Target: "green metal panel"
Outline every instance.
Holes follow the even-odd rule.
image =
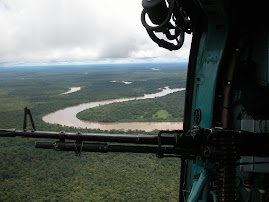
[[[219,70],[219,66],[221,62],[225,48],[227,39],[228,31],[228,27],[227,18],[221,1],[215,0],[217,1],[211,1],[210,5],[205,5],[201,4],[208,18],[208,27],[207,32],[202,33],[200,41],[196,66],[194,85],[192,104],[192,120],[191,125],[194,125],[193,116],[195,109],[201,109],[202,114],[202,118],[200,124],[200,128],[211,128],[212,126],[213,109],[214,105],[215,93],[216,84]],[[203,167],[208,166],[198,158],[193,161],[188,161],[187,167],[185,191],[185,195],[187,198],[192,188],[192,185],[196,176],[204,170]],[[204,196],[208,196],[206,192]],[[207,192],[208,190],[203,190]],[[206,186],[208,187],[208,183]]]
[[[226,43],[228,30],[228,26],[226,16],[220,1],[215,1],[215,5],[204,6],[204,10],[208,11],[207,12],[208,20],[208,32],[203,34],[200,44],[198,59],[196,67],[195,79],[194,84],[194,92],[192,110],[192,114],[194,114],[195,109],[199,108],[202,112],[202,119],[200,125],[203,128],[208,128],[212,127],[213,105],[214,107],[215,90],[219,67],[222,58]]]

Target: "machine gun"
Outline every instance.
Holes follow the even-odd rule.
[[[222,180],[215,181],[214,197],[219,198],[224,198],[233,201],[236,195],[236,166],[256,164],[268,164],[269,161],[249,162],[237,162],[244,156],[248,156],[265,157],[269,156],[268,144],[269,140],[269,133],[256,133],[244,131],[219,128],[203,129],[199,128],[200,119],[199,115],[195,117],[195,124],[191,130],[186,133],[182,130],[168,131],[161,131],[156,135],[115,134],[93,133],[83,133],[79,132],[75,133],[66,132],[36,131],[33,119],[29,109],[25,108],[24,115],[23,130],[9,129],[0,129],[0,137],[18,137],[44,139],[55,139],[58,141],[35,141],[35,147],[41,149],[52,149],[56,151],[74,151],[76,156],[80,156],[82,152],[99,152],[103,153],[112,152],[145,153],[154,153],[158,158],[171,157],[176,157],[184,160],[201,161],[205,170],[210,171],[214,170],[214,176]],[[208,178],[206,174],[202,171],[198,181],[198,185],[193,187],[192,191],[189,196],[189,201],[197,201],[200,196]],[[29,115],[33,129],[26,129],[27,123],[27,115]],[[200,113],[196,111],[196,115]]]
[[[235,155],[233,160],[237,160],[241,156],[246,156],[253,155],[262,157],[265,156],[269,156],[268,144],[269,138],[269,133],[254,133],[243,131],[230,130],[221,128],[203,129],[194,128],[184,135],[183,130],[165,131],[161,130],[157,135],[151,135],[141,134],[137,135],[133,134],[117,134],[95,133],[83,133],[79,132],[75,133],[60,131],[60,132],[28,130],[26,129],[21,130],[11,129],[0,129],[0,137],[18,137],[44,139],[55,139],[59,140],[55,142],[45,141],[35,141],[35,148],[46,149],[53,149],[56,151],[74,151],[76,156],[80,156],[81,152],[99,152],[103,153],[112,152],[147,153],[154,153],[158,158],[171,157],[177,157],[185,159],[194,159],[198,156],[202,157],[204,161],[209,160],[213,160],[216,155],[221,152],[219,149],[222,143],[233,155]]]

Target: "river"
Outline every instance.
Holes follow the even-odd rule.
[[[81,90],[81,87],[71,87],[69,91],[62,93],[62,95],[68,94]]]
[[[42,118],[46,123],[57,124],[64,126],[74,127],[79,128],[83,128],[107,130],[112,130],[112,129],[128,131],[129,130],[140,130],[151,131],[156,129],[159,130],[175,130],[182,129],[182,122],[114,122],[110,123],[96,122],[89,122],[80,120],[76,117],[77,113],[87,109],[103,105],[119,102],[124,102],[134,100],[138,100],[154,98],[165,96],[172,93],[185,90],[185,88],[179,88],[171,89],[168,87],[164,87],[161,91],[156,93],[150,94],[146,94],[143,96],[139,97],[123,98],[117,99],[92,102],[82,104],[65,108],[46,115]]]

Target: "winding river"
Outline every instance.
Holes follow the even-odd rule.
[[[107,130],[112,130],[112,129],[128,131],[129,130],[140,130],[151,131],[156,129],[159,130],[171,130],[182,129],[182,122],[114,122],[110,123],[96,122],[90,122],[79,120],[76,116],[76,114],[84,110],[95,107],[109,104],[119,102],[124,102],[134,100],[138,100],[154,98],[165,96],[172,93],[185,90],[185,88],[179,88],[171,89],[168,87],[164,87],[160,92],[151,94],[146,94],[143,96],[139,97],[123,98],[117,99],[92,102],[82,104],[65,108],[46,115],[42,118],[46,123],[57,124],[64,126],[74,127],[79,128],[83,128]]]

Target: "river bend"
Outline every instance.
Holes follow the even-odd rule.
[[[182,129],[182,122],[114,122],[110,123],[96,122],[89,122],[80,120],[76,117],[77,113],[87,109],[95,107],[114,103],[119,102],[124,102],[134,100],[150,99],[165,96],[172,93],[185,90],[185,88],[179,88],[171,89],[168,87],[164,87],[161,91],[156,93],[150,94],[145,94],[144,96],[127,98],[123,98],[93,102],[86,103],[78,105],[65,108],[46,115],[42,119],[44,122],[52,124],[58,124],[64,126],[80,128],[87,129],[85,128],[91,129],[112,130],[111,129],[128,131],[129,130],[140,130],[151,131],[156,129],[159,130],[175,130]]]

